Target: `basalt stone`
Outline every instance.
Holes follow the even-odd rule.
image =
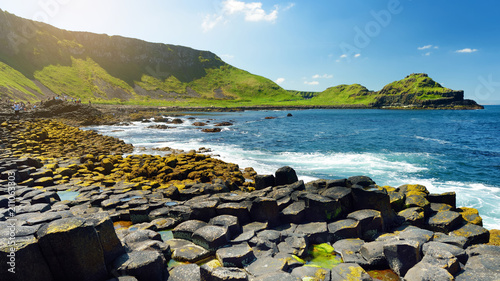
[[[202,221],[194,220],[190,220],[184,222],[180,224],[172,230],[174,238],[183,239],[187,240],[192,241],[192,236],[194,232],[203,227],[207,225],[207,223]]]
[[[419,227],[423,226],[425,220],[425,216],[423,208],[419,207],[411,207],[413,208],[408,208],[398,213],[398,216],[403,218],[406,223]]]
[[[388,192],[388,193],[390,200],[391,207],[392,207],[394,211],[401,211],[404,207],[406,196],[405,194],[401,192],[392,191]]]
[[[255,188],[256,190],[260,190],[270,186],[276,186],[275,179],[276,178],[272,175],[256,175],[254,179],[255,179]]]
[[[78,218],[67,218],[54,221],[43,226],[39,229],[38,234],[40,247],[55,280],[105,280],[108,274],[106,266],[103,252],[96,229],[92,225],[86,224],[84,219]]]
[[[275,256],[278,252],[278,249],[276,243],[269,241],[269,240],[257,237],[253,237],[249,242],[250,247],[251,246],[253,250],[255,255],[259,258],[266,257],[271,257]]]
[[[225,245],[229,242],[229,238],[228,229],[224,227],[212,225],[206,225],[196,230],[192,235],[192,241],[196,244],[205,248],[210,251],[215,251],[219,248]]]
[[[217,268],[222,267],[222,264],[216,259],[214,259],[200,266],[200,275],[201,281],[211,281],[212,279],[212,272]]]
[[[168,212],[168,217],[171,217],[180,219],[182,221],[190,220],[189,219],[193,210],[188,206],[178,205],[179,206],[174,206],[169,209]],[[151,212],[150,215],[151,217]]]
[[[133,252],[134,251],[154,251],[158,252],[164,257],[166,261],[170,260],[172,253],[170,246],[166,243],[161,242],[156,240],[148,240],[146,241],[140,242],[128,245],[130,250],[131,248]]]
[[[440,232],[447,233],[456,228],[462,223],[462,218],[459,213],[451,211],[441,211],[429,217],[426,223],[431,230]]]
[[[262,257],[264,258],[259,258],[244,269],[248,272],[254,276],[259,276],[271,273],[283,271],[287,271],[287,263],[285,259],[281,259],[269,257]]]
[[[173,185],[170,186],[164,189],[161,189],[161,192],[165,198],[169,198],[173,200],[179,200],[180,198],[180,193],[177,187]]]
[[[360,252],[362,246],[365,242],[360,239],[345,239],[335,242],[332,246],[336,252],[340,253],[342,257],[343,262],[348,263],[352,263],[363,264],[367,262],[362,256]]]
[[[2,273],[2,280],[20,281],[29,280],[50,281],[55,280],[48,265],[43,256],[37,240],[34,236],[26,236],[24,237],[16,237],[15,240],[5,239],[4,238],[0,239],[0,269]],[[15,247],[11,244],[15,242]]]
[[[366,264],[365,268],[376,268],[381,269],[388,268],[388,264],[386,259],[384,255],[384,248],[385,242],[376,241],[365,243],[361,246],[360,251],[361,256],[366,260]]]
[[[120,275],[130,275],[136,277],[140,281],[163,281],[165,277],[165,261],[161,254],[155,251],[133,251],[133,252],[124,254],[117,258],[113,263],[113,268],[112,272],[115,272]]]
[[[278,169],[275,173],[275,181],[277,186],[290,184],[294,183],[298,181],[298,178],[294,169],[288,166],[286,166]]]
[[[309,243],[307,239],[303,236],[297,235],[292,235],[288,237],[282,242],[277,245],[280,253],[291,254],[295,255],[299,257],[305,257],[308,253]]]
[[[212,273],[212,280],[215,281],[244,281],[248,280],[248,278],[247,274],[243,269],[231,267],[217,267]]]
[[[354,202],[353,207],[360,209],[371,209],[379,211],[383,219],[383,226],[382,231],[389,228],[397,223],[397,217],[390,203],[390,198],[386,191],[382,190],[367,190],[363,188],[355,187],[352,191]]]
[[[420,262],[410,269],[408,271],[404,277],[404,281],[427,281],[434,280],[447,281],[451,281],[455,280],[452,274],[451,274],[446,270],[438,266],[424,262]]]
[[[353,209],[353,205],[352,207],[353,202],[352,191],[351,189],[344,186],[334,186],[329,188],[322,192],[321,193],[322,196],[328,197],[339,201],[341,206],[344,213],[350,213]]]
[[[267,222],[271,225],[277,225],[279,218],[279,209],[276,200],[271,198],[263,197],[262,198],[258,198],[252,202],[250,209],[250,216],[253,221]]]
[[[454,209],[456,208],[456,193],[454,192],[445,192],[447,193],[437,194],[432,194],[432,193],[427,196],[427,200],[431,203],[441,203],[449,205]]]
[[[373,280],[367,272],[359,265],[355,263],[342,263],[334,267],[331,271],[331,280],[334,281],[340,280],[367,281]]]
[[[500,246],[492,245],[487,245],[481,244],[479,245],[474,245],[468,248],[467,248],[466,252],[468,256],[487,255],[500,256]]]
[[[251,247],[246,243],[242,243],[244,244],[240,244],[225,248],[217,249],[216,256],[219,262],[225,267],[237,267],[242,268],[252,263],[256,258]]]
[[[267,274],[266,274],[250,279],[252,281],[301,281],[303,280],[298,277],[294,276],[289,273],[285,272],[275,272]]]
[[[135,208],[128,208],[129,212],[132,223],[136,224],[137,223],[149,222],[150,220],[149,221],[150,206],[146,204]]]
[[[245,224],[250,222],[250,213],[248,209],[248,203],[244,202],[241,202],[237,203],[227,203],[221,204],[217,206],[217,214],[220,215],[231,215],[237,217],[239,221],[241,224]]]
[[[490,235],[488,230],[480,226],[473,224],[467,223],[461,227],[449,233],[452,236],[466,237],[468,245],[470,245],[488,243]]]
[[[306,204],[306,217],[308,221],[317,222],[322,222],[326,221],[329,222],[334,220],[339,217],[342,211],[341,205],[338,200],[331,199],[317,194],[309,193],[304,196]]]
[[[102,249],[103,249],[104,257],[106,264],[110,264],[116,258],[125,253],[125,249],[121,243],[117,236],[114,228],[113,223],[107,213],[99,213],[91,215],[87,218],[87,222],[93,225],[97,232]]]
[[[397,235],[400,239],[417,241],[421,245],[428,242],[429,241],[433,239],[434,233],[431,231],[412,226],[409,226]]]
[[[464,249],[467,245],[467,240],[465,237],[455,236],[451,236],[443,233],[435,232],[433,238],[431,239],[435,242],[439,242],[448,244],[456,246],[462,249]]]
[[[236,237],[232,240],[230,241],[234,244],[238,244],[241,243],[248,242],[255,236],[255,232],[254,230],[250,230],[242,233]]]
[[[330,234],[330,240],[333,242],[344,239],[351,238],[357,238],[361,236],[359,224],[359,221],[352,219],[344,219],[346,220],[341,220],[328,224],[328,230]]]
[[[67,211],[64,211],[60,212],[47,212],[39,214],[33,215],[35,216],[30,217],[26,220],[26,224],[29,225],[33,225],[51,222],[52,221],[64,218],[73,217],[72,213]]]
[[[194,263],[209,257],[211,252],[204,248],[194,244],[190,243],[179,247],[174,249],[173,251],[172,258],[177,261],[181,262],[185,262]]]
[[[123,238],[123,242],[127,244],[129,244],[141,242],[149,240],[153,240],[162,241],[161,239],[161,235],[158,233],[154,231],[145,229],[138,229],[140,230],[136,230],[129,233]]]
[[[170,276],[168,280],[169,281],[199,281],[201,280],[200,273],[200,268],[198,265],[194,264],[185,264],[187,265],[182,265],[175,267],[174,268],[170,270]]]
[[[435,213],[436,212],[447,211],[451,211],[453,209],[450,205],[442,203],[431,203],[430,206],[431,211]]]
[[[383,219],[379,211],[366,209],[365,210],[361,210],[350,213],[346,218],[351,219],[358,221],[359,223],[361,238],[366,241],[373,241],[379,234],[383,232],[384,228],[384,224]]]
[[[228,229],[229,235],[230,238],[234,237],[242,233],[242,228],[239,223],[237,217],[229,215],[222,215],[211,218],[209,222],[210,225],[215,225],[225,227]]]
[[[331,274],[329,269],[314,267],[305,266],[301,266],[301,267],[294,268],[291,273],[292,277],[293,276],[299,277],[302,280],[309,280],[311,279],[319,281],[328,281],[330,280],[330,276]]]
[[[459,261],[454,255],[449,252],[445,250],[435,249],[429,249],[426,253],[421,262],[430,264],[444,269],[448,271],[452,275],[456,275],[461,269]]]
[[[478,256],[474,256],[470,257],[465,266],[465,270],[467,270],[487,272],[491,273],[493,276],[499,277],[500,275],[500,268],[498,265],[498,255],[476,255]],[[494,279],[497,280],[499,279]]]
[[[425,243],[422,248],[422,251],[425,257],[426,254],[427,256],[427,252],[432,251],[445,251],[450,253],[454,256],[464,265],[467,261],[468,257],[465,250],[457,246],[439,242],[432,241]]]
[[[299,223],[304,222],[306,213],[306,203],[303,201],[298,201],[289,205],[289,206],[282,210],[281,215],[283,219],[284,222],[295,223]]]
[[[392,270],[400,276],[405,276],[408,270],[417,264],[421,260],[420,247],[419,242],[411,240],[400,240],[387,243],[384,247],[384,255],[387,260],[389,265]]]
[[[244,233],[245,232],[252,231],[257,232],[262,230],[267,229],[268,225],[267,223],[261,222],[253,222],[251,223],[245,224],[242,228]]]
[[[482,218],[479,215],[479,213],[477,209],[471,208],[464,207],[456,209],[458,210],[456,211],[459,212],[462,217],[467,223],[474,224],[479,226],[483,226],[482,222]]]
[[[216,216],[216,207],[218,203],[216,200],[205,200],[207,201],[198,202],[195,204],[191,206],[192,210],[191,216],[190,219],[199,220],[207,222],[212,218]]]
[[[47,211],[50,210],[50,205],[45,203],[38,203],[40,204],[26,205],[22,206],[18,206],[16,209],[18,215],[26,213],[31,213],[40,212],[42,213]]]
[[[347,179],[348,185],[359,185],[363,187],[368,187],[375,184],[375,183],[371,178],[364,176],[352,176],[354,177],[350,177]]]
[[[327,223],[325,222],[313,222],[311,223],[298,225],[294,232],[296,234],[305,236],[311,244],[319,244],[329,242]]]
[[[405,204],[405,208],[418,207],[420,207],[424,209],[425,213],[428,213],[430,210],[430,202],[427,200],[425,195],[421,194],[416,194],[414,195],[407,195],[406,197]]]

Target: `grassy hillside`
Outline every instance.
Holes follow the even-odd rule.
[[[398,81],[395,81],[385,86],[379,93],[383,95],[390,95],[413,94],[415,95],[421,100],[437,99],[442,98],[442,94],[453,92],[453,90],[443,87],[432,79],[427,76],[427,74],[420,73],[409,75],[403,79]]]
[[[344,105],[348,104],[359,105],[367,105],[372,104],[375,100],[377,96],[375,92],[369,90],[365,87],[356,83],[351,85],[342,85],[331,87],[320,93],[311,99],[311,103],[317,104],[334,105]]]
[[[25,97],[22,99],[30,101],[34,101],[38,100],[38,96],[33,93],[35,92],[41,94],[41,92],[34,82],[27,78],[21,73],[2,62],[0,62],[0,91],[5,94],[7,98],[11,99],[15,99],[19,97]]]

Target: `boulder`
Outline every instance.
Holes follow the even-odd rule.
[[[200,267],[196,264],[187,264],[183,265],[180,265],[175,267],[170,270],[170,276],[168,280],[169,281],[199,281],[201,280],[200,271]]]
[[[384,224],[383,219],[380,212],[376,210],[365,209],[350,213],[347,217],[349,219],[355,220],[359,222],[359,227],[362,239],[366,241],[373,241],[378,235],[384,231]]]
[[[400,276],[405,276],[408,270],[417,264],[421,259],[420,247],[420,243],[416,241],[410,240],[399,240],[387,243],[384,247],[384,255],[391,269]]]
[[[428,241],[430,242],[425,243],[422,248],[422,252],[424,256],[428,254],[426,253],[430,251],[435,251],[440,252],[445,251],[450,253],[455,257],[464,265],[467,261],[468,257],[464,249],[461,248],[454,245],[438,242],[432,241]]]
[[[370,178],[366,176],[352,176],[354,177],[349,177],[347,180],[352,186],[357,185],[364,187],[368,187],[375,184],[375,182]]]
[[[486,229],[480,226],[473,224],[467,223],[461,227],[449,233],[452,236],[466,237],[468,245],[481,244],[490,242],[489,241],[489,231]]]
[[[352,192],[351,188],[349,188],[345,187],[345,182],[344,185],[340,186],[333,186],[327,189],[320,193],[323,196],[336,200],[338,200],[340,204],[342,209],[342,213],[349,213],[353,211],[353,201]],[[327,186],[329,186],[328,183]],[[343,183],[338,183],[341,184]]]
[[[386,259],[384,255],[384,248],[385,242],[377,241],[372,242],[364,243],[359,250],[361,255],[366,261],[365,265],[364,263],[365,268],[376,268],[383,269],[388,268],[388,264]]]
[[[203,227],[207,225],[207,223],[202,221],[196,220],[190,220],[182,223],[177,226],[172,230],[174,238],[183,239],[187,240],[192,241],[192,236],[194,232]]]
[[[306,203],[303,201],[298,201],[291,204],[287,207],[282,210],[281,215],[283,219],[284,222],[293,223],[300,223],[304,222],[305,218],[306,210]]]
[[[458,208],[457,210],[465,221],[469,223],[474,224],[479,226],[483,226],[482,222],[482,218],[479,215],[479,213],[477,209],[472,208],[462,207],[463,208]]]
[[[279,210],[278,205],[275,199],[265,197],[261,197],[254,200],[250,208],[250,216],[253,221],[266,222],[270,225],[274,225],[278,224],[279,218]]]
[[[383,226],[382,230],[388,229],[397,224],[397,218],[395,213],[391,205],[389,196],[385,190],[367,190],[363,188],[357,187],[352,187],[353,201],[353,205],[355,210],[366,209],[371,209],[379,211],[383,219]]]
[[[270,186],[275,186],[275,177],[272,175],[256,175],[254,179],[255,179],[255,188],[256,190],[260,190]]]
[[[449,205],[454,209],[456,208],[456,193],[454,192],[445,192],[447,193],[437,194],[428,194],[427,199],[430,203],[441,203]]]
[[[208,250],[214,252],[219,248],[225,246],[229,241],[229,236],[228,229],[224,227],[212,225],[206,225],[196,230],[192,235],[192,241],[196,244],[203,247]]]
[[[428,218],[427,222],[426,222],[430,230],[438,232],[448,233],[452,230],[457,228],[460,224],[462,222],[462,218],[459,213],[451,211],[441,211],[433,215]]]
[[[327,223],[325,222],[313,222],[311,223],[298,225],[294,232],[296,234],[305,236],[311,244],[319,244],[329,242],[328,235],[329,237],[328,232]]]
[[[278,169],[275,173],[275,184],[278,186],[290,184],[292,184],[298,181],[298,178],[294,169],[288,166],[286,166]]]
[[[424,209],[420,207],[412,207],[401,211],[398,214],[398,216],[403,218],[405,222],[414,226],[421,227],[423,226],[425,218]]]
[[[25,236],[23,237],[17,237],[13,240],[1,238],[0,241],[0,269],[2,273],[2,280],[20,281],[29,280],[50,281],[55,280],[48,265],[43,256],[37,240],[34,236]],[[13,241],[15,242],[15,248],[10,244],[8,244]]]
[[[306,204],[306,217],[308,221],[317,222],[329,222],[334,220],[339,217],[342,211],[341,205],[338,200],[336,200],[316,194],[312,193],[307,193],[303,198]]]
[[[156,251],[133,251],[133,252],[121,255],[113,263],[112,272],[121,275],[130,275],[136,277],[140,281],[163,281],[165,278],[165,261],[162,255]]]
[[[216,207],[219,201],[215,200],[202,200],[204,201],[196,202],[197,203],[191,205],[192,212],[190,218],[192,220],[198,220],[207,222],[212,218],[216,216]]]
[[[50,222],[42,226],[37,233],[41,250],[53,275],[55,280],[105,280],[108,274],[105,263],[104,254],[97,231],[93,226],[86,223],[84,219],[78,218],[66,218]]]
[[[350,238],[358,238],[361,236],[359,224],[359,221],[352,219],[346,219],[344,220],[339,220],[335,222],[328,224],[328,230],[330,235],[330,239],[333,243],[339,240]]]
[[[225,267],[237,267],[242,268],[247,266],[255,260],[255,256],[251,247],[247,243],[243,243],[229,247],[218,249],[216,253],[217,260]]]

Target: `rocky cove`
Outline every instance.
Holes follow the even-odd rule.
[[[483,228],[481,218],[475,209],[456,206],[456,193],[431,194],[423,185],[382,186],[364,175],[336,180],[299,181],[292,167],[279,168],[273,175],[259,175],[250,169],[241,170],[238,165],[224,162],[196,151],[167,151],[164,155],[130,154],[134,148],[118,139],[79,129],[53,120],[32,119],[12,120],[0,123],[0,172],[1,176],[0,205],[0,280],[399,280],[500,280],[498,265],[500,250],[497,231]],[[318,247],[331,256],[331,261],[320,265],[311,262],[311,256]]]

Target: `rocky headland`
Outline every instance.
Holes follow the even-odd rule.
[[[0,123],[0,256],[1,280],[268,280],[463,280],[499,280],[498,261],[500,254],[498,231],[485,229],[477,210],[456,205],[456,193],[432,194],[422,185],[383,186],[364,176],[304,183],[289,166],[281,168],[272,175],[258,175],[250,168],[241,169],[238,165],[224,162],[202,153],[211,150],[183,151],[163,149],[164,155],[132,154],[134,147],[120,140],[70,126],[56,120],[27,118],[18,120],[11,118]]]

